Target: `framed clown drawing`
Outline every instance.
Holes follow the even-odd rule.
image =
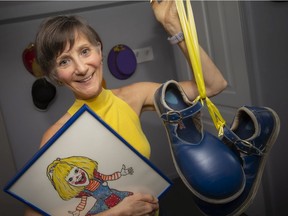
[[[14,178],[5,186],[4,191],[35,209],[44,215],[63,216],[76,215],[89,215],[96,214],[105,210],[111,208],[119,203],[126,197],[138,192],[149,193],[159,198],[171,185],[171,181],[147,159],[140,154],[86,105],[83,105],[61,129],[42,147]]]

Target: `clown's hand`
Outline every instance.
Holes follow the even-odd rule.
[[[76,210],[77,211],[68,211],[68,213],[73,215],[74,216],[79,216],[80,215],[80,211]]]
[[[121,171],[119,172],[121,172],[121,176],[125,176],[129,174],[131,175],[135,172],[134,171],[132,167],[130,167],[126,169],[126,167],[123,163]]]

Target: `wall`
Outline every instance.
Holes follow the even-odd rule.
[[[103,53],[104,57],[104,74],[108,89],[139,81],[148,81],[163,82],[169,79],[177,79],[172,47],[167,41],[167,36],[165,32],[155,19],[152,11],[149,2],[96,2],[66,2],[25,2],[14,5],[13,2],[7,6],[0,7],[0,66],[1,70],[0,89],[0,105],[13,157],[15,161],[15,172],[8,172],[9,166],[3,168],[2,172],[7,174],[5,179],[9,179],[29,161],[38,149],[41,137],[45,130],[64,114],[73,102],[73,97],[69,91],[62,87],[57,87],[57,96],[47,112],[39,112],[33,105],[31,94],[31,88],[35,78],[25,69],[21,59],[22,52],[30,42],[33,42],[37,29],[41,21],[47,16],[63,13],[71,13],[83,16],[99,33],[103,41],[104,47]],[[121,81],[113,77],[109,71],[106,62],[108,53],[112,47],[119,43],[125,43],[133,49],[137,49],[149,46],[153,47],[154,60],[138,64],[135,74],[127,80]],[[164,129],[155,113],[146,113],[142,116],[143,124],[143,129],[146,133],[151,143],[152,153],[152,162],[169,177],[176,177],[176,172],[172,162]]]
[[[245,32],[243,26],[243,16],[246,17],[245,11],[241,6],[241,2],[235,1],[197,1],[193,3],[193,8],[199,41],[200,43],[207,51],[221,71],[228,83],[227,87],[223,92],[212,99],[226,121],[227,125],[230,125],[238,108],[244,105],[252,105],[249,79],[251,79],[251,75],[247,69],[246,56],[248,51],[246,49]],[[260,184],[257,194],[253,202],[245,212],[250,216],[271,216],[266,213],[266,204],[264,197],[263,185]],[[209,113],[203,112],[203,121],[205,129],[215,134],[215,127],[212,123]],[[177,71],[186,71],[186,75],[191,74],[188,67],[185,68],[185,63],[183,58],[177,59]],[[265,196],[270,196],[266,189]],[[265,180],[266,176],[263,176],[263,180]],[[204,109],[201,111],[207,111]]]
[[[207,51],[213,50],[209,54],[213,56],[217,65],[219,66],[229,83],[228,92],[231,88],[240,95],[234,94],[234,100],[230,98],[224,91],[217,99],[221,99],[215,104],[221,107],[221,112],[225,111],[225,106],[230,108],[244,105],[267,106],[275,110],[279,115],[281,122],[281,129],[277,140],[269,156],[259,189],[253,202],[246,212],[250,216],[284,216],[288,215],[287,205],[288,195],[288,174],[286,166],[288,162],[287,156],[288,148],[286,144],[287,140],[287,135],[286,130],[288,122],[288,115],[287,111],[288,101],[286,97],[288,78],[287,47],[288,49],[288,30],[287,26],[288,14],[288,1],[196,1],[193,5],[203,4],[204,6],[198,9],[195,14],[201,17],[198,13],[204,13],[203,18],[196,20],[200,41],[205,39],[205,30],[207,31],[208,41]],[[186,68],[183,63],[176,68]],[[229,121],[228,115],[223,117]],[[216,23],[220,19],[220,24]]]
[[[8,195],[2,191],[3,186],[7,184],[7,183],[14,174],[15,176],[16,170],[15,165],[13,157],[11,150],[11,147],[8,139],[4,121],[3,116],[0,109],[0,133],[1,153],[0,162],[1,164],[5,164],[5,167],[1,173],[0,184],[1,189],[0,194],[0,210],[2,215],[8,216],[12,216],[21,215],[24,205],[19,201]]]
[[[286,166],[288,163],[287,151],[288,152],[287,140],[288,114],[287,110],[288,104],[287,96],[288,70],[287,56],[288,40],[288,29],[287,25],[288,19],[288,2],[268,1],[258,2],[242,2],[244,34],[246,38],[246,55],[249,71],[249,77],[253,104],[261,106],[267,106],[273,108],[279,115],[281,122],[281,129],[277,140],[272,150],[264,173],[263,182],[266,215],[273,216],[284,216],[288,215],[287,203],[288,197],[288,174]]]
[[[4,125],[8,135],[7,142],[11,143],[11,152],[15,159],[15,168],[15,172],[21,168],[33,155],[38,149],[41,136],[45,130],[63,114],[73,101],[72,94],[63,88],[57,88],[57,97],[53,104],[47,112],[38,112],[33,105],[30,91],[35,78],[26,71],[21,61],[21,55],[23,50],[33,39],[38,26],[44,17],[63,12],[68,13],[76,13],[84,16],[99,31],[104,43],[104,58],[107,57],[110,48],[117,43],[127,43],[131,48],[136,49],[148,46],[152,46],[154,53],[154,61],[139,64],[136,73],[129,79],[125,81],[116,80],[109,72],[106,64],[104,74],[109,88],[115,87],[137,81],[147,81],[151,80],[161,82],[171,78],[175,79],[188,76],[185,74],[176,74],[173,54],[171,46],[166,41],[167,35],[154,19],[150,6],[147,2],[74,2],[52,2],[24,2],[20,4],[0,8],[0,74],[0,108],[2,112]],[[265,2],[245,2],[240,2],[242,15],[243,35],[245,39],[245,54],[248,70],[251,97],[254,105],[268,106],[276,110],[281,120],[281,130],[277,141],[271,152],[262,182],[260,202],[255,202],[248,212],[248,216],[263,215],[263,210],[266,216],[284,216],[288,214],[286,206],[288,190],[287,182],[288,176],[285,166],[288,162],[286,154],[288,150],[286,144],[287,139],[286,132],[288,115],[286,109],[288,105],[285,96],[288,81],[287,64],[288,30],[287,25],[288,15],[287,11],[288,2],[269,1]],[[152,161],[166,174],[170,176],[176,175],[167,146],[166,136],[162,126],[155,113],[150,112],[143,115],[143,128],[151,142],[152,148]],[[14,173],[6,166],[2,172],[6,173],[5,179],[9,179]],[[234,41],[237,35],[226,37],[234,44],[240,43]],[[239,61],[232,64],[237,70],[237,77],[241,71],[235,65],[240,64]],[[237,56],[238,52],[234,50],[228,55]],[[217,59],[221,58],[222,54],[214,53]],[[1,200],[0,209],[4,209],[3,200]],[[218,28],[210,32],[217,34]],[[21,207],[13,203],[14,209]],[[1,159],[3,156],[5,151],[1,151]],[[0,142],[2,146],[3,141],[1,136]],[[177,64],[177,69],[183,66]]]

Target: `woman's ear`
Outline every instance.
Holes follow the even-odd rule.
[[[97,47],[99,47],[102,52],[102,46],[101,42],[98,41],[97,43]]]
[[[96,49],[99,54],[102,55],[102,44],[99,42],[97,42]]]

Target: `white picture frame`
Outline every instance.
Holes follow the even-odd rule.
[[[44,215],[62,216],[69,215],[78,208],[81,201],[81,197],[75,196],[65,191],[64,195],[60,196],[55,185],[62,185],[63,181],[61,174],[70,169],[60,168],[65,170],[56,172],[62,162],[71,165],[68,161],[83,160],[88,158],[98,164],[96,170],[102,175],[100,185],[108,185],[110,189],[116,190],[128,196],[127,192],[136,193],[138,192],[151,194],[158,198],[169,189],[172,183],[160,170],[138,152],[86,105],[83,105],[55,135],[40,149],[15,177],[10,180],[4,189],[5,192],[35,209]],[[96,204],[100,200],[92,196],[88,196],[85,208],[80,211],[80,215],[84,215],[89,211],[96,208]],[[107,181],[103,176],[116,175],[118,179],[111,181]],[[113,198],[108,207],[118,204]],[[53,181],[54,176],[57,179],[61,179],[60,183]],[[73,178],[65,177],[65,181],[73,181]],[[93,177],[94,181],[98,182],[98,178]],[[89,182],[92,182],[92,178],[88,177]],[[100,204],[101,208],[108,206]]]

